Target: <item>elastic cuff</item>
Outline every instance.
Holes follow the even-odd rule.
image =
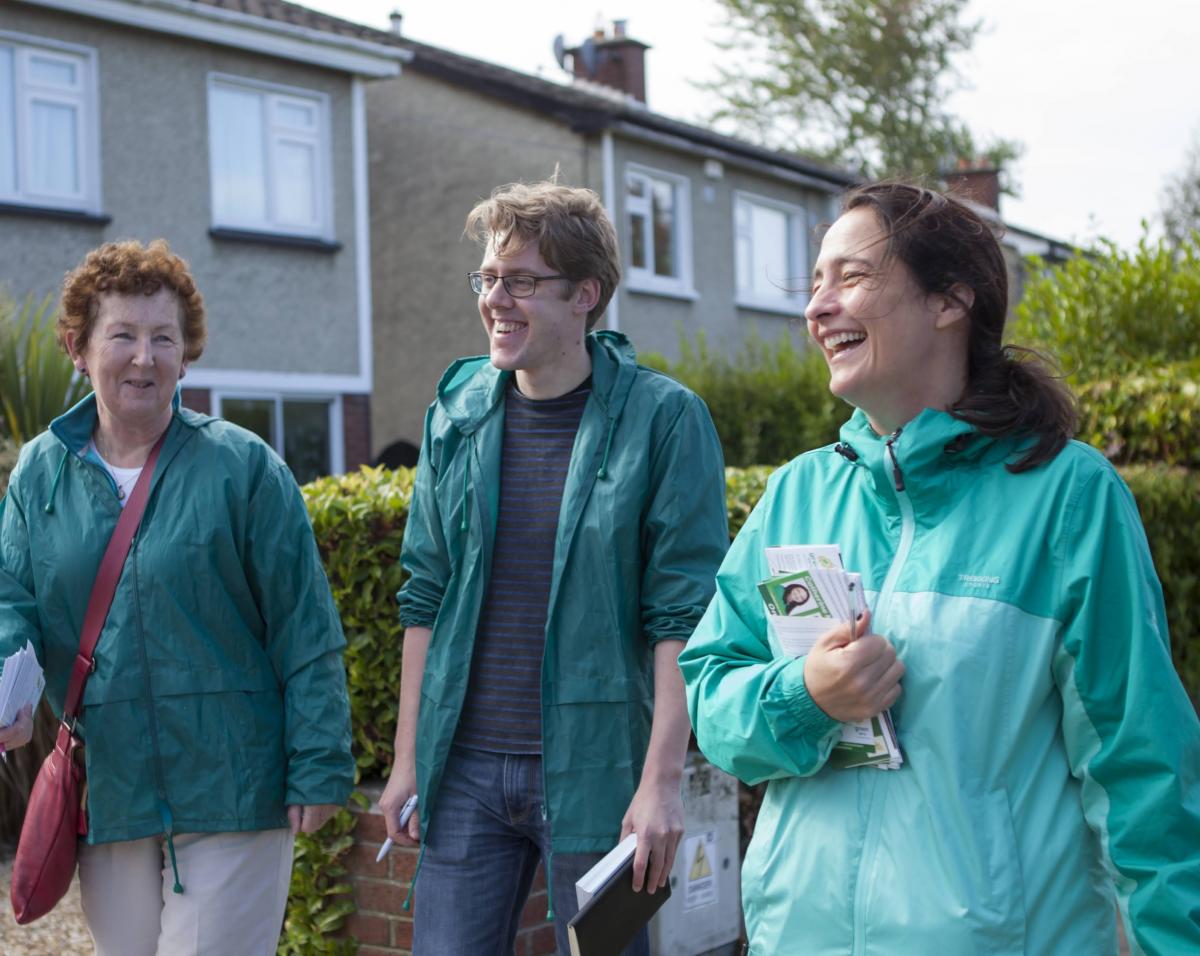
[[[812,699],[803,680],[804,658],[798,658],[791,661],[778,672],[768,698],[764,703],[764,711],[778,738],[799,737],[815,744],[832,733],[840,724],[828,716]]]

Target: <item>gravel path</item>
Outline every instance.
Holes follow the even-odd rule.
[[[0,864],[0,952],[4,956],[90,956],[93,952],[90,936],[86,928],[80,905],[77,881],[73,882],[68,894],[51,913],[28,925],[20,926],[14,921],[9,896],[11,859],[1,859]]]

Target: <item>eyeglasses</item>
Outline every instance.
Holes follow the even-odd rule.
[[[513,274],[502,276],[481,272],[472,272],[467,274],[471,290],[477,294],[488,294],[494,287],[498,279],[501,281],[506,292],[514,298],[531,297],[535,292],[539,282],[559,279],[570,280],[569,276],[559,274],[555,275],[539,276],[524,274]]]

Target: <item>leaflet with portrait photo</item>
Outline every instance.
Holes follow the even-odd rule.
[[[843,570],[840,551],[836,545],[775,546],[765,549],[768,567],[772,576],[757,585],[766,607],[769,624],[784,654],[795,657],[806,655],[821,636],[840,623],[851,625],[866,608],[861,575]],[[896,770],[904,763],[890,714],[885,712],[870,719],[843,725],[840,739],[830,756],[830,764],[840,769],[868,766]]]

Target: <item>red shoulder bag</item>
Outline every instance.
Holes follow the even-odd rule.
[[[90,596],[55,745],[45,759],[32,788],[13,865],[10,896],[16,922],[24,925],[50,912],[67,892],[76,869],[78,838],[87,834],[87,822],[83,799],[84,774],[77,758],[83,741],[74,733],[86,681],[94,667],[92,656],[109,611],[124,564],[147,503],[151,478],[166,432],[153,447],[106,548]]]

